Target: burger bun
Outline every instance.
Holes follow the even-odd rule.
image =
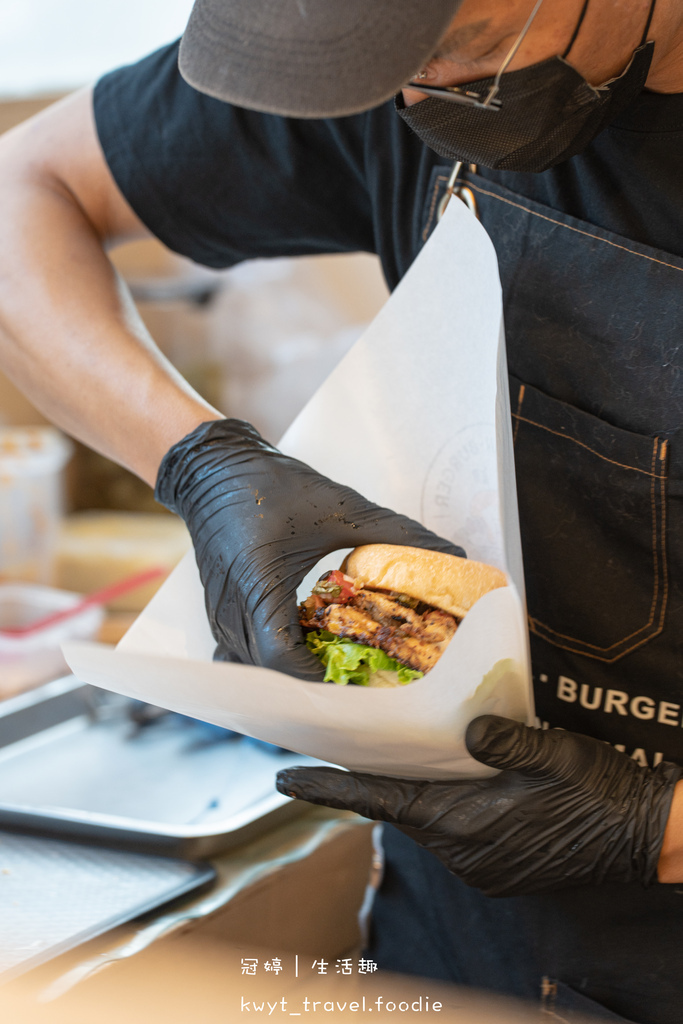
[[[488,564],[447,554],[414,547],[383,544],[371,544],[358,547],[347,556],[342,567],[343,571],[355,580],[356,586],[387,590],[402,593],[460,618],[488,591],[507,586],[507,579],[502,571]]]

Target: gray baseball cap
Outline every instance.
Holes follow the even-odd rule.
[[[196,89],[224,101],[270,113],[303,117],[340,116],[360,112],[386,101],[427,62],[463,0],[196,0],[180,45],[179,68],[184,79]]]

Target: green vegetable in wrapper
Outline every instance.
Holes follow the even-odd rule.
[[[391,658],[382,650],[341,638],[327,631],[310,631],[306,638],[307,647],[322,661],[326,668],[324,681],[344,685],[351,683],[358,685],[368,685],[373,674],[380,671],[396,672],[399,684],[404,685],[424,676],[422,672],[414,670]]]

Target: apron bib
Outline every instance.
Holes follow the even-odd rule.
[[[532,202],[479,175],[466,175],[481,220],[496,247],[503,289],[515,455],[537,715],[543,728],[567,728],[610,742],[646,767],[665,759],[683,763],[683,309],[683,261]],[[549,1014],[576,1009],[608,1020],[666,1024],[678,1022],[683,993],[683,885],[585,887],[534,896],[492,900],[458,882],[433,858],[390,828],[386,828],[387,880],[375,907],[375,951],[380,965],[533,998],[542,997]],[[446,177],[436,171],[428,211],[435,211]],[[413,938],[403,949],[390,937],[401,921]]]
[[[537,714],[544,726],[570,728],[611,742],[644,765],[655,766],[662,758],[683,763],[683,530],[681,494],[683,483],[683,260],[634,243],[525,200],[475,175],[470,182],[483,222],[497,249],[503,288],[520,512]]]

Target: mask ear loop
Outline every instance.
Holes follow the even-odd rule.
[[[456,186],[457,179],[463,165],[463,161],[456,161],[450,173],[444,194],[439,203],[437,211],[437,220],[440,220],[452,196],[456,195],[461,199],[474,215],[478,217],[477,203],[473,191],[464,185]],[[525,24],[496,74],[493,82],[483,105],[489,105],[499,91],[500,79],[513,59],[521,45],[543,1],[537,0]],[[585,0],[584,7],[580,20],[582,20],[589,0]],[[476,165],[470,165],[471,170],[476,171]],[[575,37],[577,29],[571,40]]]
[[[454,194],[461,199],[474,215],[478,217],[478,211],[475,196],[471,189],[464,185],[456,186],[457,180],[463,166],[463,161],[456,161],[453,166],[443,195],[437,209],[437,221],[440,221],[451,198]],[[576,40],[587,11],[589,0],[585,0],[573,33],[568,45],[562,55],[562,59],[566,59]],[[656,0],[651,0],[648,16],[639,47],[646,43],[654,12]],[[476,165],[470,164],[470,169],[476,173]],[[539,4],[537,4],[532,13],[532,18],[535,13]]]

